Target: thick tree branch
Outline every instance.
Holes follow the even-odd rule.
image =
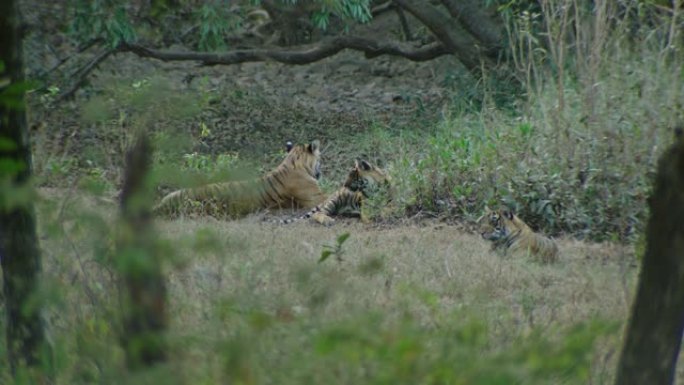
[[[297,50],[267,49],[258,48],[252,49],[243,49],[220,53],[190,52],[174,52],[157,50],[136,44],[123,44],[119,50],[132,52],[141,57],[148,57],[166,61],[198,61],[205,65],[225,65],[249,62],[272,61],[288,64],[300,65],[314,62],[334,55],[345,49],[350,49],[364,52],[367,58],[372,58],[383,55],[390,55],[403,57],[413,61],[426,61],[450,53],[442,44],[433,44],[420,48],[413,48],[407,45],[390,42],[381,42],[359,37],[342,36],[324,40],[316,44]]]
[[[430,29],[430,30],[444,46],[464,64],[468,70],[475,73],[479,73],[482,58],[479,54],[477,47],[477,41],[462,27],[442,11],[425,0],[394,0],[394,3],[400,6],[410,13]]]
[[[470,0],[441,0],[441,2],[447,9],[452,16],[459,21],[464,28],[477,39],[481,42],[482,45],[490,56],[496,56],[499,52],[502,46],[503,35],[502,24],[498,23],[489,16],[483,8],[480,1]]]

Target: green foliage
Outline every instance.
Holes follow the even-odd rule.
[[[372,18],[371,9],[371,2],[368,0],[337,0],[333,1],[323,0],[317,0],[315,3],[321,7],[312,13],[311,18],[312,23],[319,29],[326,30],[330,23],[330,17],[333,15],[345,21],[353,21],[361,23],[368,23]],[[298,3],[294,0],[293,4]]]
[[[335,256],[336,260],[341,263],[342,259],[343,251],[342,246],[350,236],[350,233],[347,232],[342,234],[337,237],[334,245],[323,245],[323,249],[321,253],[321,256],[318,262],[320,263],[323,262],[331,256]]]
[[[25,108],[24,97],[26,92],[36,87],[36,83],[28,81],[22,82],[15,82],[7,86],[0,89],[0,104],[4,108],[16,110],[21,110]],[[2,74],[1,70],[0,74]]]
[[[195,152],[196,153],[186,154],[183,156],[185,169],[190,170],[197,171],[209,174],[214,174],[218,171],[227,169],[234,167],[240,156],[236,153],[220,154],[215,157],[208,155],[199,154]]]
[[[27,164],[21,159],[16,159],[15,155],[19,144],[12,138],[0,136],[0,153],[4,153],[9,156],[0,157],[0,210],[2,211],[32,203],[34,196],[34,192],[30,184],[17,185],[13,183],[14,178],[21,173],[27,171]],[[25,100],[24,96],[27,90],[33,88],[35,84],[29,81],[13,82],[7,77],[2,76],[5,72],[5,66],[4,62],[0,60],[0,107],[5,111],[20,110],[25,110]],[[2,115],[0,125],[8,125],[8,115]]]
[[[0,59],[0,106],[9,110],[23,110],[25,107],[25,103],[24,96],[26,92],[36,87],[37,83],[25,80],[21,82],[11,82],[11,80],[8,76],[3,77],[6,68],[4,62]]]
[[[403,189],[398,198],[410,209],[436,213],[447,213],[452,217],[471,220],[480,216],[485,206],[496,207],[502,205],[513,209],[531,226],[551,234],[569,233],[579,237],[589,237],[593,239],[611,239],[616,234],[622,241],[642,227],[646,212],[643,202],[649,190],[649,182],[643,170],[653,166],[645,164],[628,167],[616,164],[605,158],[613,144],[599,144],[591,139],[583,145],[591,147],[594,151],[583,150],[582,169],[586,175],[577,171],[567,157],[557,155],[564,153],[563,144],[548,136],[528,122],[517,123],[502,116],[497,116],[498,129],[486,129],[478,119],[466,114],[457,121],[447,122],[423,145],[395,144],[401,146],[422,148],[419,152],[408,153],[394,165],[396,175],[405,179],[396,181]],[[645,145],[638,151],[649,151]],[[596,150],[599,145],[605,150]]]
[[[562,332],[562,337],[554,341],[540,333],[535,333],[529,336],[508,336],[508,343],[503,344],[490,338],[487,324],[466,315],[457,313],[445,319],[447,326],[441,330],[431,330],[420,327],[409,316],[390,326],[382,323],[383,317],[371,317],[355,322],[347,322],[328,327],[317,336],[316,351],[325,357],[330,357],[334,369],[341,372],[353,372],[352,368],[359,366],[364,369],[367,384],[457,383],[480,384],[509,384],[513,383],[546,384],[551,379],[561,380],[565,383],[583,383],[587,380],[592,348],[595,338],[615,331],[614,326],[598,322],[582,325]]]
[[[208,183],[224,181],[233,179],[248,179],[250,174],[247,170],[249,167],[242,162],[237,153],[227,153],[215,155],[202,154],[195,152],[182,155],[182,161],[180,168],[182,178],[193,181],[190,185],[200,185]],[[176,162],[170,162],[173,166]]]
[[[104,38],[113,49],[123,42],[130,43],[136,39],[136,34],[135,29],[130,20],[125,3],[117,0],[75,0],[73,4],[74,10],[74,16],[69,29],[71,35],[81,42],[86,42],[98,38]]]
[[[229,32],[239,27],[241,21],[234,13],[230,12],[228,4],[222,1],[214,1],[203,4],[197,12],[197,22],[199,26],[199,49],[206,51],[220,51],[226,48],[225,40]]]

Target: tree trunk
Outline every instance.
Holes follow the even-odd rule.
[[[10,366],[14,373],[20,365],[35,366],[39,363],[40,353],[44,343],[44,331],[37,302],[32,298],[38,285],[41,267],[33,202],[29,199],[16,201],[17,196],[30,198],[30,188],[29,181],[32,170],[30,146],[26,124],[26,117],[24,107],[24,91],[6,94],[0,102],[0,262],[3,273],[3,286],[7,316],[6,335],[7,349]],[[15,0],[2,0],[0,4],[0,61],[4,62],[5,72],[0,72],[0,92],[12,87],[23,87],[24,79],[19,17]]]
[[[124,333],[121,340],[126,356],[127,366],[134,370],[152,366],[166,359],[165,343],[163,334],[167,326],[166,311],[166,291],[162,273],[159,253],[151,220],[151,196],[147,183],[147,176],[151,161],[152,151],[147,135],[142,133],[127,155],[121,199],[121,225],[118,243],[118,263],[127,295],[124,324]]]
[[[630,321],[626,333],[625,340],[616,378],[616,385],[647,384],[656,385],[673,384],[676,363],[679,352],[684,324],[684,220],[684,140],[684,136],[679,129],[677,141],[660,159],[654,189],[649,201],[651,214],[647,227],[647,245],[642,264],[638,287]]]

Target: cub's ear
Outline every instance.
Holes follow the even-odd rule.
[[[510,220],[513,220],[513,216],[514,216],[513,212],[509,210],[503,210],[503,215]]]
[[[286,144],[286,152],[290,152],[294,146],[292,142],[293,141],[287,141]]]
[[[355,161],[355,168],[360,169],[364,171],[370,171],[372,168],[372,166],[366,161],[362,159],[358,158]]]
[[[312,154],[316,152],[316,151],[320,151],[320,141],[318,140],[314,140],[309,144],[307,146],[307,150]]]
[[[487,206],[489,205],[485,205],[484,209],[485,215],[492,213],[492,210]]]

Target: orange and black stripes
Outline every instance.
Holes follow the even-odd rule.
[[[364,160],[357,160],[354,167],[350,171],[342,187],[329,196],[326,201],[300,217],[279,221],[283,224],[287,224],[304,219],[313,219],[317,222],[326,225],[334,223],[333,216],[337,216],[344,211],[348,211],[354,214],[358,214],[363,222],[367,220],[363,211],[363,204],[366,198],[375,191],[378,187],[390,184],[390,178],[384,170],[372,165]]]
[[[543,235],[535,232],[515,214],[508,210],[501,210],[493,211],[485,207],[485,214],[477,220],[480,225],[480,231],[483,238],[493,242],[492,247],[493,249],[502,251],[504,255],[509,251],[522,251],[540,258],[544,263],[555,262],[558,258],[558,247],[554,240]]]
[[[286,157],[276,169],[257,179],[246,181],[215,183],[195,188],[182,189],[169,194],[153,209],[156,214],[168,215],[172,216],[182,214],[199,214],[219,216],[232,216],[243,215],[262,208],[282,207],[305,208],[313,207],[325,198],[317,183],[320,176],[320,142],[316,140],[308,144],[293,146],[289,141],[287,147],[288,153]]]

